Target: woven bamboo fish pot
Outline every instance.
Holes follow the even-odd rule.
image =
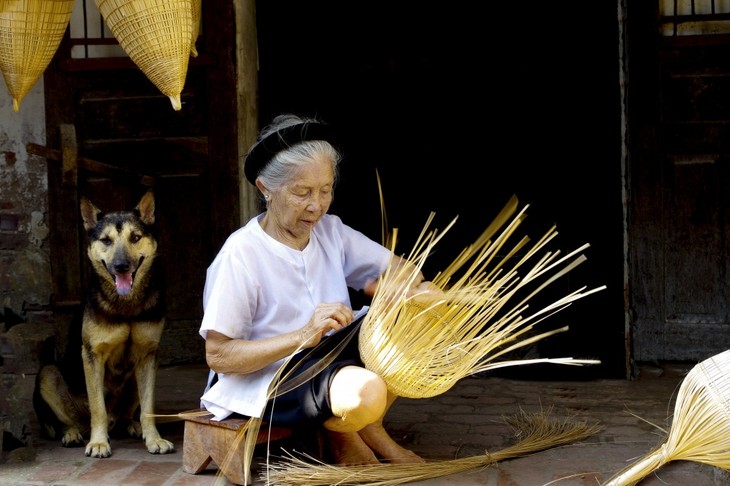
[[[413,265],[386,272],[381,278],[376,295],[359,331],[359,351],[365,366],[383,379],[391,392],[398,396],[410,398],[428,398],[444,393],[464,377],[502,367],[538,363],[550,363],[574,365],[599,364],[597,359],[549,358],[504,360],[512,351],[557,333],[567,331],[567,326],[533,334],[533,327],[542,320],[568,306],[574,301],[606,288],[602,286],[589,290],[584,287],[566,295],[544,308],[528,312],[531,298],[587,259],[579,253],[589,246],[583,246],[563,256],[559,251],[546,251],[545,247],[557,234],[554,227],[533,244],[526,236],[516,240],[511,238],[526,216],[527,205],[518,213],[518,199],[513,197],[477,240],[463,251],[447,268],[432,279],[432,288],[438,292],[407,297],[408,291],[436,244],[451,225],[439,234],[427,230],[431,220],[427,224],[408,259]],[[502,251],[513,244],[512,250]]]
[[[18,112],[22,100],[34,86],[47,67],[57,50],[69,23],[75,0],[0,0],[0,69],[13,100],[13,111]]]
[[[173,108],[178,112],[181,108],[181,95],[186,79],[188,63],[193,47],[193,0],[95,0],[98,8],[106,23],[122,47],[132,60],[164,95],[170,98]]]
[[[200,33],[201,20],[202,16],[202,0],[192,0],[192,33],[191,56],[196,58],[198,55],[196,44],[197,39]]]

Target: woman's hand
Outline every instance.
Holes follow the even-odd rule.
[[[259,340],[234,339],[212,330],[207,331],[206,344],[206,361],[212,370],[222,373],[248,373],[256,371],[301,349],[313,347],[319,343],[323,335],[331,330],[338,330],[350,324],[354,318],[354,313],[350,307],[342,303],[322,303],[317,306],[311,318],[303,327],[298,330]]]
[[[444,293],[438,286],[429,281],[423,281],[416,286],[410,288],[407,293],[407,298],[412,299],[417,302],[429,305],[434,302],[445,298]]]
[[[429,281],[426,281],[422,272],[418,271],[412,263],[402,257],[394,256],[390,263],[390,267],[388,271],[390,274],[402,279],[410,279],[410,286],[406,292],[406,297],[410,298],[420,294],[425,294],[421,297],[429,299],[437,299],[441,297],[443,293],[436,285]],[[380,279],[368,282],[363,290],[364,294],[370,297],[374,296],[380,283]]]
[[[300,337],[302,344],[301,348],[308,348],[316,346],[324,335],[332,330],[336,331],[350,324],[354,318],[354,314],[351,308],[343,303],[321,303],[316,308],[312,316],[305,326],[300,329]]]

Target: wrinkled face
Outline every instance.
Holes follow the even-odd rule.
[[[150,266],[156,251],[157,243],[137,217],[130,213],[111,213],[104,216],[89,233],[90,242],[87,253],[98,274],[115,287],[118,295],[128,295],[132,293],[136,277],[143,265]]]
[[[277,229],[277,234],[291,242],[299,243],[299,247],[308,241],[311,232],[315,225],[328,210],[333,200],[334,180],[334,175],[331,162],[323,157],[304,163],[282,189],[273,195],[268,211],[272,217]]]

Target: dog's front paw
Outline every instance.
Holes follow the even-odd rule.
[[[110,445],[108,441],[104,442],[96,442],[90,441],[86,447],[85,453],[87,457],[105,458],[111,456],[112,453]]]
[[[163,454],[170,453],[174,452],[174,444],[166,439],[160,438],[145,440],[148,452],[154,454]]]
[[[83,446],[84,443],[82,435],[78,429],[74,428],[69,428],[71,429],[66,430],[61,440],[63,447],[76,447]]]

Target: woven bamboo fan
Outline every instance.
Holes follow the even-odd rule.
[[[100,12],[106,23],[127,54],[161,92],[170,98],[173,108],[177,111],[182,108],[180,96],[185,83],[189,59],[191,55],[193,42],[193,0],[95,0]]]
[[[75,0],[0,0],[0,68],[13,101],[13,111],[18,112],[22,100],[32,88],[45,70],[56,52],[69,23]]]
[[[405,265],[382,276],[368,313],[361,325],[359,343],[361,356],[366,367],[383,378],[391,392],[399,396],[411,398],[427,398],[444,393],[464,377],[500,367],[546,362],[576,365],[597,364],[601,361],[568,358],[517,360],[504,360],[505,356],[519,348],[569,328],[563,327],[536,334],[530,332],[535,324],[566,307],[576,300],[600,290],[606,286],[587,291],[584,287],[559,299],[541,310],[528,313],[530,299],[586,259],[580,253],[588,244],[564,256],[557,252],[541,252],[557,233],[554,227],[532,245],[526,236],[516,241],[511,248],[506,246],[526,215],[526,205],[517,213],[518,199],[513,197],[475,243],[465,249],[447,269],[432,279],[435,292],[408,297],[408,291],[436,244],[455,221],[440,234],[428,230],[430,219],[407,259],[413,265]]]
[[[634,485],[665,464],[675,460],[694,461],[730,470],[730,350],[726,350],[695,365],[680,384],[674,409],[673,422],[665,440],[643,457],[612,477],[604,486],[629,486]]]

